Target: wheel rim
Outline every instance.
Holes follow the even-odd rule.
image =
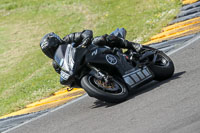
[[[159,55],[158,56],[158,57],[155,63],[155,65],[160,66],[168,66],[169,64],[169,63],[168,59],[163,56]]]
[[[99,89],[99,90],[110,93],[117,94],[123,93],[125,91],[123,86],[117,81],[113,79],[112,82],[112,83],[107,84],[103,81],[96,78],[92,76],[89,76],[88,79],[89,83],[93,85]]]

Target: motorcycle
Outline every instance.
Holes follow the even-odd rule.
[[[121,102],[127,99],[129,92],[153,80],[161,81],[169,78],[173,75],[174,71],[174,65],[172,60],[163,52],[148,46],[143,46],[140,53],[136,53],[136,52],[130,49],[126,51],[116,48],[111,48],[107,46],[97,46],[92,44],[88,46],[81,45],[75,48],[73,44],[68,45],[60,45],[57,50],[54,59],[61,67],[61,77],[67,81],[67,85],[74,87],[81,87],[87,92],[89,96],[94,97],[102,101],[110,102],[115,103]],[[125,31],[122,29],[117,29],[111,34],[121,37],[125,38]]]

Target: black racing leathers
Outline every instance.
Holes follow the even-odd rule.
[[[115,47],[120,48],[125,48],[132,49],[136,51],[138,51],[139,48],[141,48],[141,45],[136,43],[130,42],[122,38],[112,35],[108,35],[106,34],[102,36],[100,36],[93,38],[93,32],[90,30],[85,30],[82,32],[78,32],[72,33],[68,35],[66,35],[63,39],[64,43],[61,45],[66,45],[70,44],[74,42],[75,44],[74,48],[75,47],[84,44],[84,45],[88,45],[92,43],[99,46],[106,46],[104,45],[111,47],[111,48]],[[62,70],[60,68],[58,64],[54,61],[53,62],[53,66],[56,72],[60,74]],[[64,85],[66,85],[67,81],[65,81],[61,76],[60,81],[60,83]]]
[[[93,32],[90,30],[85,30],[82,32],[78,32],[72,33],[68,35],[67,35],[63,38],[63,42],[64,40],[65,44],[69,44],[73,42],[75,43],[75,47],[82,44],[86,44],[84,45],[90,44],[93,37]]]
[[[129,42],[129,41],[119,37],[113,35],[109,35],[105,34],[106,35],[95,37],[92,42],[92,43],[99,46],[103,46],[106,45],[112,48],[114,47],[121,48],[125,48],[132,49],[138,52],[140,50],[141,46],[142,45],[137,43],[131,42]]]

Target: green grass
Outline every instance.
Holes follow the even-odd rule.
[[[54,71],[51,65],[51,61],[42,53],[39,46],[39,42],[43,35],[52,31],[63,37],[67,34],[72,32],[81,31],[85,29],[90,29],[94,31],[94,35],[96,36],[111,32],[118,27],[125,27],[128,33],[127,36],[127,40],[134,40],[141,43],[145,42],[153,35],[159,32],[163,26],[167,25],[178,12],[181,5],[180,0],[47,0],[1,0],[0,3],[0,116],[22,108],[27,104],[50,95],[55,91],[62,87],[59,83],[59,76]]]

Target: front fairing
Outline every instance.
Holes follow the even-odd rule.
[[[90,66],[93,66],[100,70],[113,76],[114,77],[121,77],[124,81],[129,89],[135,88],[143,83],[148,82],[151,80],[152,80],[153,76],[152,72],[146,66],[142,67],[135,67],[126,59],[126,55],[124,55],[121,51],[115,52],[114,52],[111,50],[104,47],[100,47],[95,49],[86,55],[86,62],[90,64]]]
[[[87,49],[83,48],[77,48],[72,46],[74,45],[68,44],[64,46],[60,45],[55,54],[54,59],[56,62],[60,67],[62,71],[66,73],[70,76],[74,75],[77,71],[81,65],[80,64],[83,58],[85,53],[86,53]]]
[[[86,55],[86,60],[85,58],[86,63],[88,63],[98,68],[102,68],[100,69],[106,71],[113,73],[111,74],[115,74],[119,73],[121,76],[125,74],[126,72],[127,71],[133,69],[132,65],[128,62],[127,61],[127,60],[123,54],[124,53],[119,52],[115,53],[113,53],[112,49],[105,47],[98,47],[94,49]]]
[[[75,62],[74,59],[76,51],[77,50],[70,45],[68,45],[66,49],[66,52],[64,58],[62,58],[61,63],[61,69],[67,72],[69,72],[70,75],[74,73]]]

